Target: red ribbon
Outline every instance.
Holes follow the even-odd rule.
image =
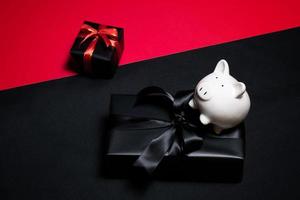
[[[111,46],[112,47],[116,48],[118,56],[119,54],[120,56],[120,46],[118,40],[118,32],[116,28],[109,28],[103,25],[100,25],[98,29],[96,29],[87,24],[83,24],[81,27],[79,37],[84,39],[80,42],[80,45],[90,38],[94,38],[93,39],[89,44],[84,53],[83,59],[85,67],[86,70],[90,71],[91,69],[91,62],[92,56],[96,47],[96,45],[99,39],[102,39],[107,47]]]

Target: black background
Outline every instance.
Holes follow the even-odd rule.
[[[121,68],[112,80],[100,80],[77,76],[14,89],[0,92],[0,177],[1,199],[126,199],[256,199],[299,199],[300,137],[299,130],[300,81],[299,76],[300,28],[285,31],[211,47],[200,49],[127,65]],[[241,183],[217,183],[152,180],[146,184],[136,183],[126,179],[105,179],[101,173],[103,146],[102,142],[111,93],[134,94],[146,86],[156,85],[174,93],[178,90],[192,89],[201,78],[213,70],[218,60],[224,58],[228,61],[232,75],[245,83],[253,105],[246,121],[246,157],[244,169],[244,177]]]

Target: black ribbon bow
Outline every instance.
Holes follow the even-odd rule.
[[[136,106],[143,104],[152,104],[162,106],[166,109],[170,116],[171,121],[166,121],[158,119],[154,119],[141,117],[125,116],[118,115],[114,116],[114,120],[115,125],[122,126],[131,129],[138,129],[161,128],[165,127],[165,128],[161,135],[151,141],[144,150],[135,162],[133,166],[143,168],[150,174],[155,170],[166,154],[167,155],[179,155],[191,152],[201,148],[203,140],[203,137],[199,135],[198,126],[194,123],[187,119],[185,111],[189,101],[193,97],[193,92],[187,91],[178,92],[174,97],[169,93],[158,87],[147,87],[139,92],[137,96]]]

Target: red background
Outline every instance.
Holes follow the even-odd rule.
[[[82,22],[86,20],[123,27],[125,28],[125,50],[120,64],[129,63],[188,50],[262,34],[299,26],[300,22],[299,7],[300,9],[300,0],[265,0],[259,1],[243,0],[228,0],[224,1],[210,0],[179,1],[171,0],[146,1],[138,0],[117,0],[111,1],[105,0],[71,1],[55,0],[47,1],[33,0],[29,1],[19,0],[13,0],[0,3],[1,41],[0,56],[0,90],[73,75],[65,66],[69,55],[69,50]]]

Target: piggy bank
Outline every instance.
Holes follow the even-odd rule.
[[[246,87],[244,83],[238,81],[230,75],[229,70],[229,66],[225,59],[221,59],[217,64],[213,72],[200,80],[195,89],[193,98],[189,102],[190,106],[195,109],[199,109],[200,113],[200,117],[199,118],[202,124],[206,125],[209,124],[213,124],[214,131],[217,133],[221,133],[225,129],[231,128],[237,125],[243,121],[247,115],[249,111],[250,107],[250,99],[248,94],[246,91]]]

